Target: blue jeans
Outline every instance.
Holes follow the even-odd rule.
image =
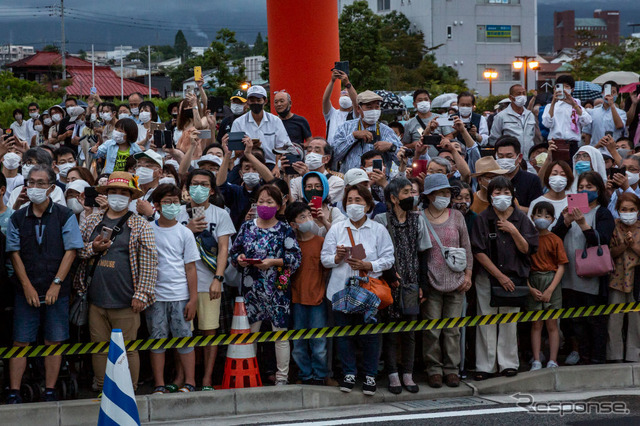
[[[324,380],[328,375],[326,338],[298,340],[293,341],[293,349],[292,356],[299,368],[299,376],[301,380]],[[292,303],[291,307],[293,318],[293,329],[320,328],[327,326],[325,300],[319,305],[315,306]]]
[[[13,339],[15,342],[26,343],[36,342],[39,328],[42,328],[45,340],[52,342],[62,342],[69,339],[69,296],[59,297],[57,301],[52,305],[46,305],[42,299],[40,299],[40,307],[37,308],[29,305],[22,291],[23,290],[19,290],[15,297],[14,322],[14,335]]]
[[[336,337],[335,340],[344,375],[350,374],[357,375],[356,350],[356,340],[360,343],[361,349],[363,353],[362,366],[364,375],[374,377],[377,375],[380,347],[380,336],[376,335],[362,335],[351,337]],[[335,326],[353,325],[364,324],[364,316],[361,314],[345,314],[334,310]]]

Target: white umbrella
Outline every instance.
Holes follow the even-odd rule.
[[[596,78],[591,82],[598,84],[602,84],[608,81],[615,81],[619,85],[625,85],[639,82],[640,75],[634,72],[626,71],[612,71],[601,75]]]
[[[459,96],[455,93],[446,93],[441,95],[440,95],[433,99],[431,103],[431,108],[448,108],[452,100],[457,100],[457,96]]]

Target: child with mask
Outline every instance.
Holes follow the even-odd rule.
[[[308,205],[302,202],[294,202],[288,206],[285,212],[286,220],[295,231],[302,254],[300,269],[292,276],[291,287],[291,307],[294,329],[320,328],[327,326],[327,313],[325,295],[328,272],[323,266],[320,260],[320,256],[324,239],[318,235],[319,229],[314,220],[311,209]],[[306,340],[294,340],[292,356],[299,368],[299,376],[303,384],[311,384],[324,385],[329,377],[329,372],[327,362],[327,347],[325,338]]]
[[[180,212],[180,189],[173,184],[164,184],[157,187],[151,195],[156,211],[160,212],[159,218],[152,223],[158,255],[158,270],[156,288],[156,302],[146,309],[146,319],[151,338],[192,337],[191,322],[196,314],[197,304],[197,274],[196,261],[200,260],[200,254],[193,233],[177,221],[177,217]],[[185,378],[184,385],[178,390],[182,392],[195,392],[195,354],[192,348],[177,348]],[[165,349],[151,350],[151,362],[155,385],[153,394],[169,393],[164,380]]]
[[[550,202],[542,201],[533,206],[531,217],[539,233],[539,244],[538,251],[531,256],[531,269],[528,282],[530,292],[527,302],[527,309],[531,311],[547,309],[558,309],[562,307],[562,296],[560,284],[565,268],[568,261],[563,242],[559,237],[548,230],[555,219],[554,207]],[[530,371],[540,370],[542,366],[540,359],[541,339],[542,329],[545,321],[549,337],[550,355],[547,368],[558,368],[557,359],[559,344],[559,335],[558,322],[555,318],[544,321],[540,320],[532,323],[531,340],[534,360]]]
[[[102,173],[109,174],[115,171],[126,171],[125,165],[127,158],[143,151],[136,143],[138,136],[138,125],[131,118],[123,118],[116,121],[115,128],[111,134],[112,138],[99,145],[96,145],[90,150],[96,158],[105,158],[106,163]]]

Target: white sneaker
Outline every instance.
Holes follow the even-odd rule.
[[[547,363],[546,368],[557,368],[559,367],[557,363],[555,361],[551,360]]]
[[[576,365],[580,360],[580,356],[578,352],[574,351],[572,351],[567,357],[565,360],[565,364],[570,365]]]
[[[542,364],[540,361],[534,360],[531,367],[530,371],[536,371],[541,369],[542,368]]]
[[[288,385],[288,380],[284,379],[277,379],[275,382],[275,386],[281,386]]]

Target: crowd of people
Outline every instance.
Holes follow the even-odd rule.
[[[444,318],[638,301],[640,254],[640,130],[637,92],[619,106],[618,85],[610,81],[611,93],[583,104],[571,95],[575,83],[569,75],[557,78],[562,87],[545,106],[516,83],[499,110],[486,116],[476,111],[474,94],[464,91],[443,110],[432,111],[430,91],[420,88],[413,93],[415,116],[405,121],[381,108],[383,99],[373,91],[357,92],[344,72],[333,70],[320,107],[327,125],[324,136],[314,136],[306,119],[293,112],[291,95],[283,90],[272,92],[276,115],[265,111],[270,95],[259,85],[231,96],[229,114],[222,118],[210,110],[201,80],[196,91],[168,108],[171,119],[162,124],[154,103],[135,92],[120,106],[92,94],[85,107],[70,97],[44,111],[35,102],[28,106],[28,121],[20,109],[0,139],[0,279],[12,332],[5,332],[5,344],[23,347],[38,341],[52,346],[67,341],[107,342],[113,328],[121,329],[125,340],[229,333],[235,296],[243,295],[252,332]],[[286,341],[259,347],[260,369],[275,386],[297,383],[336,386],[349,393],[360,380],[363,394],[374,395],[380,370],[387,374],[390,393],[419,392],[415,370],[424,368],[428,387],[457,386],[466,375],[478,380],[565,365],[640,361],[640,313],[519,324],[484,325],[469,329],[451,328],[393,334]],[[215,362],[225,353],[210,345],[199,356],[188,346],[167,357],[163,349],[127,352],[133,385],[152,380],[154,393],[213,391]],[[19,403],[26,358],[10,359],[7,403]],[[56,386],[63,357],[45,356],[45,401],[57,401]],[[92,355],[93,389],[99,393],[105,380],[106,354]],[[330,100],[335,85],[342,85],[337,109]]]

